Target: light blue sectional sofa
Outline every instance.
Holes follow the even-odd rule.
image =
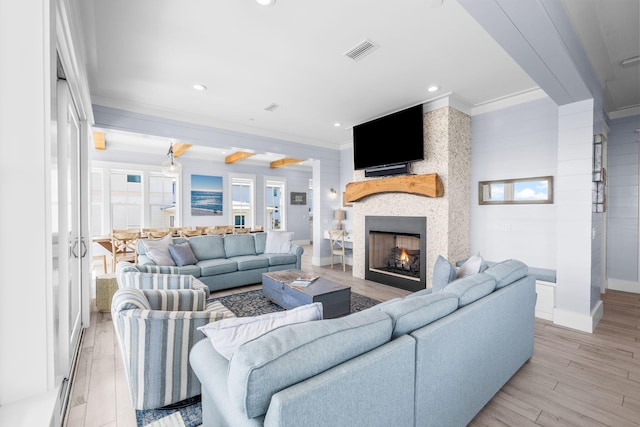
[[[202,386],[202,405],[204,426],[388,426],[465,426],[533,354],[534,338],[535,277],[528,275],[526,265],[516,260],[508,260],[497,264],[480,273],[455,280],[438,293],[427,290],[419,291],[404,298],[384,302],[366,310],[343,317],[282,326],[238,347],[229,360],[218,354],[208,339],[197,342],[190,353],[190,363]]]
[[[303,248],[295,243],[291,244],[287,253],[265,253],[267,238],[267,233],[252,233],[245,234],[209,235],[186,238],[173,238],[173,244],[179,244],[187,242],[191,251],[195,257],[194,262],[187,265],[177,266],[161,265],[163,273],[192,275],[207,285],[212,292],[251,284],[261,283],[262,273],[288,269],[300,269]],[[138,242],[138,265],[143,272],[143,267],[158,265],[148,256],[144,238]]]

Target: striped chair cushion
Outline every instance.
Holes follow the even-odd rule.
[[[121,274],[121,280],[120,287],[131,287],[139,289],[153,289],[157,290],[168,289],[191,289],[194,277],[189,275],[163,274],[137,272],[129,272]]]
[[[184,289],[178,290],[143,290],[144,295],[147,299],[152,310],[175,311],[203,311],[205,308],[207,295],[203,290]]]
[[[140,265],[138,267],[141,272],[153,273],[170,274],[179,274],[179,268],[175,266],[169,266],[147,265]]]

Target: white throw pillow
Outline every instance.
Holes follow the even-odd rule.
[[[460,278],[468,276],[475,274],[479,272],[482,265],[483,259],[479,255],[475,255],[470,257],[465,261],[461,267],[459,267],[456,273],[456,278]]]
[[[173,243],[171,235],[168,235],[159,239],[145,239],[141,240],[142,244],[144,245],[147,256],[157,265],[166,266],[174,266],[176,265],[169,251],[169,245]]]
[[[294,309],[260,315],[259,316],[230,318],[213,322],[198,328],[206,335],[216,351],[229,360],[239,346],[260,336],[280,326],[322,319],[323,313],[322,303],[318,302],[298,307]]]
[[[273,231],[268,231],[267,235],[265,247],[265,253],[288,253],[291,248],[293,236],[293,232]]]

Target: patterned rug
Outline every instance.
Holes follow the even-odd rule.
[[[202,421],[200,396],[184,401],[163,409],[143,410],[136,410],[136,416],[138,427],[195,427],[200,426]],[[237,316],[241,317],[265,314],[284,310],[283,308],[273,303],[262,295],[262,290],[254,290],[212,299],[207,302],[218,300]],[[380,302],[356,293],[351,292],[351,313],[363,310]]]
[[[218,300],[238,317],[253,316],[285,310],[283,308],[272,302],[263,296],[262,290],[254,290],[236,294],[230,295],[218,298],[213,298],[208,301]],[[379,303],[380,302],[357,293],[351,292],[351,313],[357,312],[363,310]]]

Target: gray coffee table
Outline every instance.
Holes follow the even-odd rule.
[[[262,291],[265,297],[282,307],[288,309],[315,302],[323,302],[323,318],[333,318],[342,316],[350,313],[350,306],[351,288],[321,277],[306,287],[292,286],[291,283],[298,278],[308,273],[298,270],[284,270],[262,274]]]

